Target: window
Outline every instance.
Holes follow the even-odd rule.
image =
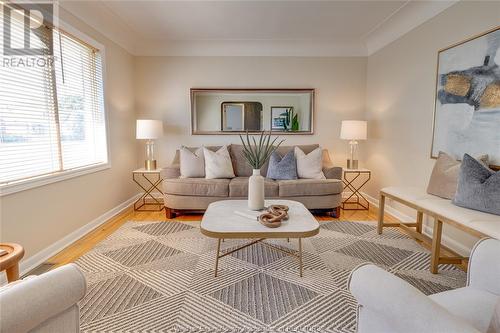
[[[24,66],[18,62],[13,61],[7,65],[0,66],[0,187],[4,188],[12,184],[61,174],[107,164],[107,146],[103,94],[102,62],[100,50],[61,30],[47,27],[43,37],[53,45],[54,61],[47,61],[42,65],[27,65],[29,58],[17,55],[19,61],[25,61]],[[11,45],[23,45],[24,37],[22,15],[11,13]]]

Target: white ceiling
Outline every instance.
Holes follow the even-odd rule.
[[[456,1],[375,1],[311,1],[132,1],[62,1],[61,6],[88,23],[135,55],[311,55],[326,56],[345,55],[362,56],[372,53],[450,6]]]

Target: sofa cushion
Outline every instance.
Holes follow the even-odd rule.
[[[229,197],[248,197],[248,177],[237,177],[233,178],[229,184]],[[267,198],[278,197],[278,189],[279,187],[277,182],[273,180],[269,179],[265,179],[264,187],[265,189],[265,197]]]
[[[223,197],[227,197],[229,194],[229,187],[230,179],[214,179],[192,178],[178,178],[176,179],[164,179],[163,184],[164,194],[192,196]]]
[[[457,191],[453,200],[453,204],[463,207],[477,210],[493,214],[500,215],[500,172],[495,172],[484,165],[467,154],[465,154],[460,168]]]
[[[278,180],[288,180],[297,179],[297,168],[295,156],[293,151],[289,151],[285,156],[281,156],[278,152],[274,151],[269,160],[269,164],[267,172],[267,178]]]
[[[500,297],[491,293],[470,287],[466,287],[435,294],[428,297],[446,309],[451,313],[456,316],[463,319],[481,332],[486,332],[493,316],[495,306]]]
[[[343,189],[342,181],[335,179],[299,179],[295,180],[282,180],[278,181],[279,187],[279,196],[282,197],[307,196],[314,196],[329,195],[338,194],[342,193]]]
[[[246,159],[243,154],[243,146],[241,145],[232,144],[231,146],[230,153],[234,172],[236,177],[250,177],[253,173],[253,169],[248,163]],[[267,161],[261,169],[261,175],[265,177],[267,170]]]

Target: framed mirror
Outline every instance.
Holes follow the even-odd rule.
[[[196,135],[219,134],[238,134],[246,131],[253,132],[266,131],[279,132],[279,134],[313,134],[314,89],[213,89],[191,88],[191,110],[192,134]]]

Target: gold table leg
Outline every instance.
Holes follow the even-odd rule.
[[[219,237],[218,241],[216,257],[215,268],[215,272],[214,276],[217,277],[218,273],[218,265],[220,256],[219,256],[221,244],[221,240]]]
[[[300,277],[303,277],[303,268],[302,251],[302,239],[300,238],[298,239],[299,249],[299,258],[298,256],[299,262],[299,267]]]

